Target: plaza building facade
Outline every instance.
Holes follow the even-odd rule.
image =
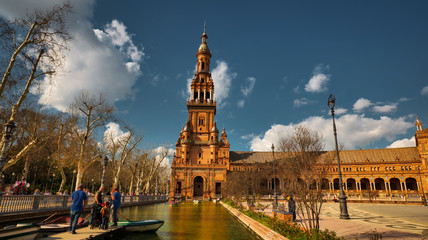
[[[235,171],[252,171],[253,163],[271,164],[274,159],[272,152],[253,152],[229,151],[230,146],[225,129],[220,133],[215,123],[216,105],[213,81],[210,70],[211,53],[207,44],[208,36],[204,30],[201,44],[196,54],[197,62],[197,70],[191,82],[191,95],[187,101],[188,119],[179,134],[171,168],[170,197],[190,199],[197,198],[210,199],[224,196],[228,172]],[[360,150],[346,150],[340,151],[341,167],[345,193],[349,196],[361,198],[376,196],[409,198],[420,197],[423,191],[428,191],[428,128],[424,129],[418,118],[416,122],[415,147]],[[338,194],[339,186],[337,159],[335,159],[328,169],[326,177],[321,180],[320,188],[330,195]],[[267,189],[273,191],[275,184],[279,194],[286,183],[285,176],[277,175],[274,180],[273,174],[262,183]],[[335,156],[334,152],[325,151],[320,153],[320,157]],[[274,161],[281,161],[277,157]]]

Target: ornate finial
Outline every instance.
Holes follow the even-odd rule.
[[[204,33],[206,33],[206,19],[204,22]]]

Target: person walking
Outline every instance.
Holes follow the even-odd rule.
[[[70,225],[69,230],[73,233],[71,234],[76,234],[76,231],[75,231],[78,220],[87,203],[87,198],[86,194],[82,189],[83,185],[79,185],[77,190],[73,192],[71,197],[72,201],[72,204],[70,214]]]
[[[118,191],[116,187],[115,186],[113,193],[112,192],[111,197],[113,204],[112,203],[113,212],[113,216],[112,214],[113,220],[113,225],[111,226],[117,226],[118,216],[118,208],[120,207],[121,201],[121,195]]]

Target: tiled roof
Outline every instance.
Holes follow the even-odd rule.
[[[344,150],[340,151],[340,158],[342,163],[352,163],[375,162],[384,162],[407,161],[421,161],[416,147],[408,147],[406,148],[393,148],[381,149],[359,150]],[[231,163],[261,163],[268,162],[272,160],[272,152],[261,152],[239,151],[230,151],[230,159]],[[321,158],[326,157],[330,154],[333,154],[330,156],[336,156],[335,152],[330,151],[330,152],[321,152]],[[281,153],[276,153],[275,156],[279,158]]]

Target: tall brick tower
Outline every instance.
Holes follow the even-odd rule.
[[[214,119],[216,112],[216,103],[214,97],[214,85],[210,70],[210,64],[211,54],[207,44],[208,37],[204,28],[204,32],[202,35],[202,42],[196,54],[197,60],[197,70],[192,80],[191,86],[191,95],[187,102],[188,114],[188,119],[180,133],[176,145],[176,150],[171,169],[170,194],[170,198],[184,197],[186,199],[201,198],[206,199],[220,197],[224,190],[227,170],[229,169],[229,150],[230,146],[224,128],[219,138],[219,132],[216,126]]]

